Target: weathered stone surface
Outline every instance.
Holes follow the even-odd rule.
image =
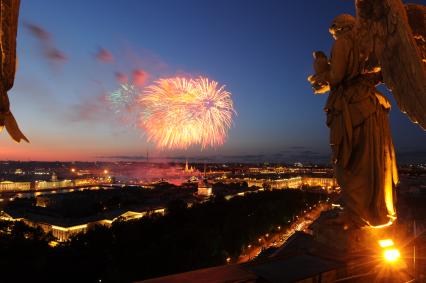
[[[338,211],[334,210],[331,211],[323,212],[319,219],[312,224],[313,236],[315,240],[328,248],[329,249],[313,250],[312,252],[326,256],[337,257],[344,260],[359,256],[371,255],[374,256],[380,252],[379,240],[391,238],[395,240],[399,238],[395,233],[396,227],[391,227],[393,226],[378,229],[369,227],[359,228],[352,227],[352,228],[345,229],[343,225],[332,224],[333,219],[337,218]]]

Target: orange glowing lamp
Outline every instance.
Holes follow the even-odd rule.
[[[387,262],[391,263],[395,263],[400,257],[401,256],[399,250],[395,248],[391,248],[393,249],[386,249],[383,254],[384,257]]]
[[[384,249],[383,254],[383,256],[386,262],[390,263],[394,263],[398,261],[401,256],[401,255],[398,249],[394,247],[394,243],[392,239],[384,239],[378,241],[381,248]]]
[[[394,244],[393,240],[389,239],[385,239],[383,240],[379,240],[379,243],[380,247],[385,248],[389,247],[394,246]]]

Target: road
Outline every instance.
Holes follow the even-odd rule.
[[[236,263],[241,263],[249,261],[256,258],[262,251],[272,247],[280,248],[296,231],[302,231],[307,232],[309,226],[318,218],[322,211],[328,210],[331,204],[323,202],[306,209],[307,210],[302,211],[299,215],[295,216],[294,220],[288,228],[282,229],[278,226],[275,233],[266,234],[258,238],[258,240],[256,243],[250,244],[246,247],[245,251],[240,255]]]

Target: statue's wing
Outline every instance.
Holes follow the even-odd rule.
[[[426,130],[426,60],[424,56],[426,48],[426,7],[421,5],[409,5],[405,7],[401,0],[356,0],[357,16],[357,25],[363,37],[360,50],[365,53],[373,52],[378,60],[382,73],[384,82],[391,91],[401,111],[408,115],[411,120]]]
[[[5,90],[7,91],[11,89],[13,85],[14,81],[16,66],[16,38],[17,34],[18,22],[19,8],[20,0],[1,0],[1,29],[2,33],[1,40],[1,74]]]
[[[16,142],[20,142],[22,140],[29,142],[28,140],[19,128],[17,123],[13,115],[10,111],[10,107],[7,92],[13,87],[16,69],[16,41],[18,25],[18,21],[20,0],[0,0],[0,26],[1,30],[0,45],[0,68],[0,108],[1,120],[0,118],[1,128],[4,126],[10,135]]]

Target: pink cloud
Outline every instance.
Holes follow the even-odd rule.
[[[101,62],[106,63],[110,63],[114,61],[114,58],[111,52],[103,48],[100,48],[97,53],[95,58]]]
[[[38,25],[30,23],[24,23],[24,25],[31,34],[40,42],[42,50],[43,55],[49,60],[55,62],[64,62],[68,59],[64,52],[60,50],[54,45],[51,34],[42,27]]]
[[[63,52],[55,48],[50,48],[52,49],[47,50],[46,56],[50,59],[54,61],[59,62],[67,61],[68,58],[67,57]]]
[[[107,108],[106,97],[106,93],[99,93],[101,94],[84,99],[74,106],[70,116],[70,120],[76,122],[82,121],[86,121],[105,120]]]
[[[145,71],[141,69],[135,69],[132,74],[132,79],[134,84],[139,87],[143,86],[145,84],[149,77],[149,74]]]
[[[128,82],[128,76],[125,74],[120,72],[116,72],[115,75],[117,82],[121,84],[124,84]]]
[[[50,39],[50,35],[45,29],[40,26],[34,24],[28,23],[24,23],[24,25],[32,34],[33,35],[40,40],[42,40],[46,41]]]

